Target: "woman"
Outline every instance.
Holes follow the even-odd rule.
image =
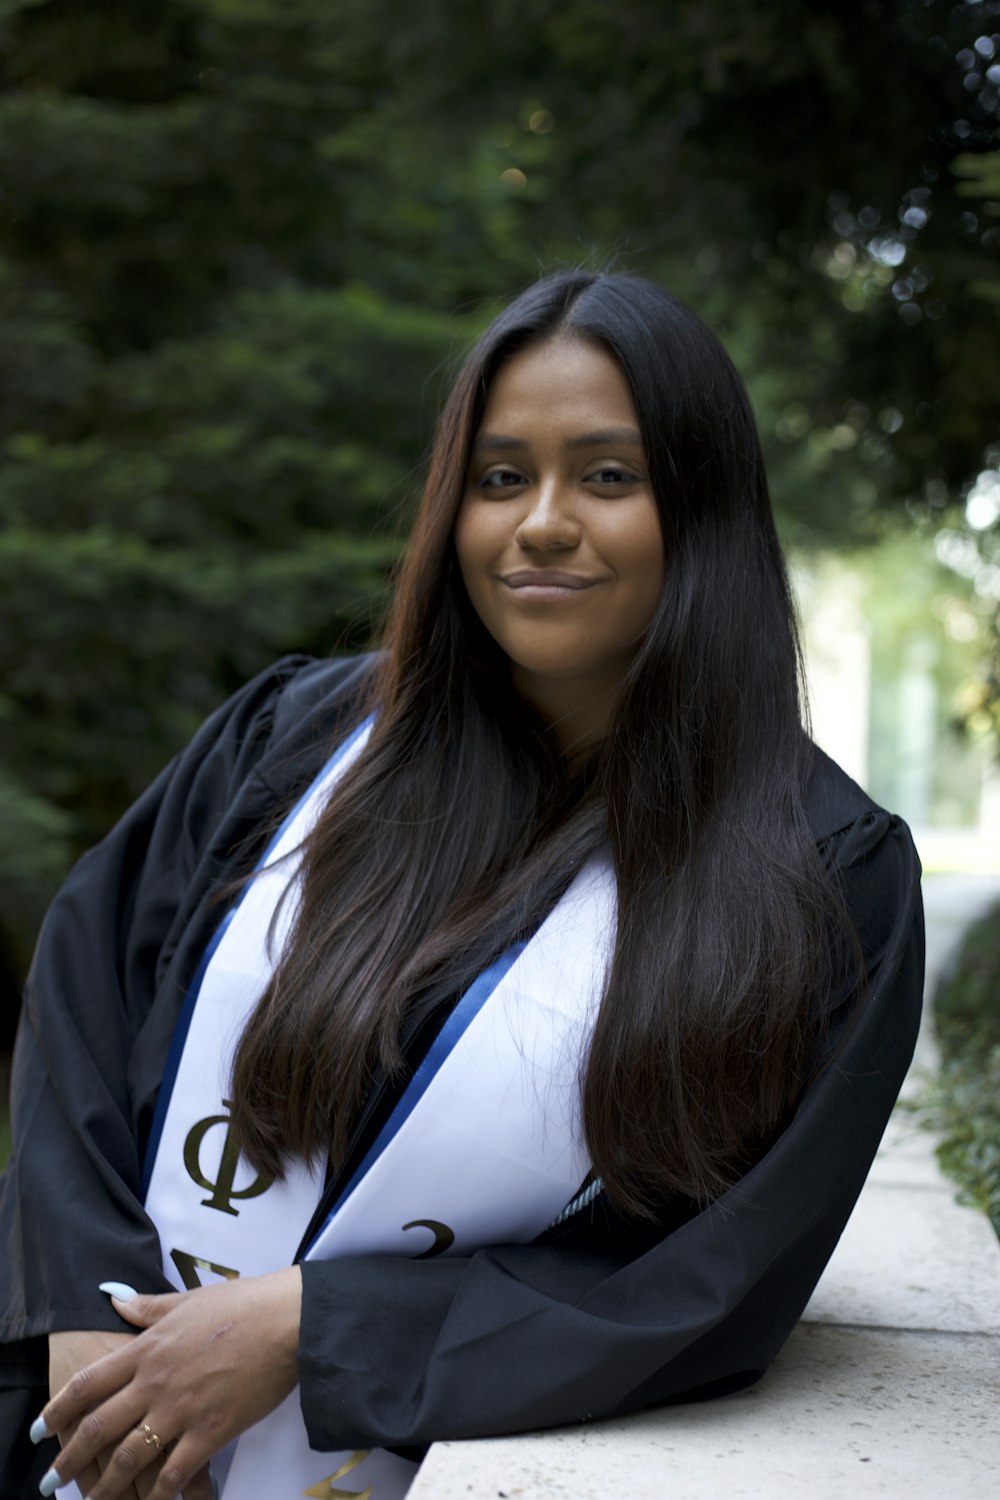
[[[385,1450],[574,1421],[735,1390],[759,1377],[799,1317],[858,1195],[913,1050],[923,972],[918,867],[907,833],[812,746],[800,727],[795,629],[753,421],[741,383],[717,341],[687,309],[640,279],[570,273],[540,281],[496,320],[467,359],[439,423],[425,494],[378,660],[280,663],[221,709],[99,849],[82,861],[48,918],[29,986],[17,1062],[18,1149],[5,1186],[7,1384],[42,1406],[47,1338],[53,1395],[31,1430],[45,1447],[43,1494],[76,1475],[93,1497],[206,1495],[210,1458],[227,1495],[403,1493],[412,1468]],[[297,1482],[261,1479],[286,1441]]]

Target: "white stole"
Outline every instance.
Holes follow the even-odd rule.
[[[359,1169],[305,1252],[308,1259],[375,1253],[424,1259],[437,1253],[467,1255],[489,1244],[527,1242],[543,1231],[577,1191],[590,1168],[579,1120],[580,1073],[604,980],[615,921],[615,882],[605,862],[595,859],[582,871],[529,943],[518,945],[477,979],[454,1009]],[[267,1185],[228,1150],[227,1088],[234,1048],[290,930],[298,897],[299,848],[337,781],[363,748],[371,726],[366,724],[343,745],[285,821],[239,902],[220,927],[193,984],[167,1069],[153,1142],[146,1207],[160,1234],[165,1275],[180,1289],[228,1277],[260,1275],[290,1264],[323,1193],[324,1173],[290,1161],[286,1181]],[[225,1500],[289,1500],[312,1496],[402,1500],[417,1466],[381,1449],[321,1454],[309,1448],[297,1392],[212,1462]]]

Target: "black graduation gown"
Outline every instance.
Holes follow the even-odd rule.
[[[823,858],[842,883],[863,947],[869,989],[862,1008],[836,1004],[830,1038],[838,1058],[810,1085],[783,1134],[741,1182],[706,1212],[681,1203],[669,1223],[638,1227],[617,1217],[602,1198],[529,1246],[504,1246],[427,1262],[365,1256],[304,1265],[299,1388],[310,1441],[318,1450],[427,1444],[433,1440],[508,1433],[731,1391],[758,1378],[794,1327],[841,1233],[866,1176],[912,1054],[922,990],[923,944],[918,862],[905,825],[874,805],[828,758],[817,752],[807,811]],[[281,812],[322,766],[350,716],[366,661],[319,662],[290,657],[256,679],[219,710],[102,843],[79,863],[47,916],[29,979],[15,1057],[12,1099],[16,1144],[0,1196],[0,1496],[26,1496],[55,1449],[31,1450],[24,1429],[45,1400],[46,1334],[59,1328],[123,1328],[97,1283],[113,1277],[148,1291],[167,1290],[156,1233],[138,1198],[142,1157],[176,1017],[199,958],[221,914],[219,888],[247,869]]]

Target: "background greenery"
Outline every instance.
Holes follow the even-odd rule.
[[[939,1133],[941,1140],[937,1150],[943,1167],[960,1186],[964,1199],[986,1211],[1000,1236],[1000,904],[988,912],[971,927],[935,995],[935,1021],[943,1061],[937,1076],[914,1101],[925,1125]]]
[[[785,535],[800,546],[871,541],[896,523],[931,532],[948,523],[976,551],[971,570],[1000,565],[997,525],[964,532],[957,507],[978,473],[1000,459],[1000,192],[995,145],[1000,89],[1000,0],[777,0],[422,0],[35,0],[0,0],[0,660],[0,974],[8,1023],[40,910],[74,854],[95,839],[220,698],[277,653],[362,644],[378,608],[418,486],[423,449],[449,369],[498,302],[546,268],[614,261],[657,278],[694,304],[723,335],[754,390]],[[969,700],[981,718],[997,712],[995,664]],[[997,598],[967,593],[988,624]]]

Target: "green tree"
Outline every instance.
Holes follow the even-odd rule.
[[[0,326],[7,358],[0,373],[0,645],[5,672],[0,734],[0,850],[9,882],[41,895],[223,693],[278,652],[361,644],[389,577],[442,384],[464,344],[500,298],[548,267],[618,258],[676,288],[720,329],[752,383],[785,527],[796,540],[876,534],[886,513],[943,504],[977,473],[995,429],[1000,370],[997,305],[968,291],[994,274],[1000,229],[966,197],[962,161],[984,162],[996,128],[1000,1],[864,0],[848,14],[830,1],[661,0],[429,0],[420,8],[394,0],[112,0],[0,0]],[[21,954],[34,916],[6,906],[7,950]]]

